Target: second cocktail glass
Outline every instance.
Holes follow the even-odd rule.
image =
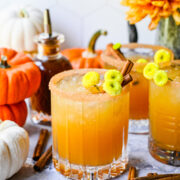
[[[149,130],[148,123],[149,125],[149,119],[148,121],[149,113],[148,108],[149,102],[148,98],[149,92],[149,81],[143,77],[143,69],[146,64],[147,63],[137,63],[137,60],[142,59],[142,58],[147,60],[147,62],[153,61],[153,57],[155,52],[160,49],[165,49],[169,51],[171,55],[171,59],[173,59],[173,54],[169,49],[159,46],[141,44],[133,43],[129,43],[131,44],[127,44],[121,45],[120,49],[124,56],[128,59],[132,60],[135,64],[132,71],[133,80],[130,85],[130,113],[129,132],[132,133],[147,133]],[[114,57],[110,55],[107,55],[106,51],[102,54],[102,58],[107,69],[115,68],[121,70],[123,65],[126,62],[118,58]]]

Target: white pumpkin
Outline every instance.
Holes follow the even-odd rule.
[[[29,6],[13,6],[6,9],[0,12],[0,47],[5,47],[14,49],[18,51],[24,51],[31,52],[36,50],[36,46],[34,42],[34,36],[42,32],[43,32],[43,13],[39,10],[28,5]]]
[[[29,138],[28,134],[23,128],[19,127],[16,123],[12,121],[7,120],[5,121],[0,121],[0,180],[4,180],[10,177],[20,170],[26,159],[29,151]]]

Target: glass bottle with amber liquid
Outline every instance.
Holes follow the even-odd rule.
[[[51,123],[51,107],[50,92],[48,86],[51,77],[60,72],[67,70],[72,69],[72,67],[70,63],[65,57],[61,55],[60,50],[60,44],[65,41],[64,40],[64,36],[61,34],[56,33],[51,31],[51,24],[49,12],[48,10],[45,10],[44,17],[44,33],[41,34],[35,37],[35,40],[37,44],[38,48],[38,52],[34,59],[35,64],[38,66],[41,72],[41,82],[40,86],[38,90],[31,98],[31,116],[32,120],[34,123],[50,125]]]

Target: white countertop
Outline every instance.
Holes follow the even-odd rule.
[[[135,135],[129,134],[128,146],[129,158],[129,165],[135,166],[138,170],[138,172],[139,176],[143,176],[150,172],[165,173],[180,173],[180,167],[175,167],[166,165],[161,163],[157,161],[152,158],[148,151],[147,145],[148,139],[148,135]],[[33,169],[33,162],[32,157],[35,145],[36,145],[39,135],[40,130],[43,126],[36,125],[35,125],[29,120],[28,120],[25,126],[25,128],[28,132],[30,137],[30,149],[27,161],[20,171],[9,180],[63,180],[67,179],[65,178],[58,173],[54,168],[52,163],[45,168],[41,173],[35,172]],[[116,179],[118,180],[126,180],[128,175],[128,171],[125,173],[120,177]],[[48,143],[46,147],[48,148],[51,145],[52,141],[50,136]],[[50,127],[46,127],[44,125],[43,128],[48,128],[50,132],[51,131]]]

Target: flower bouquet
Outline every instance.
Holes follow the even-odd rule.
[[[148,27],[151,30],[156,29],[158,26],[157,42],[158,44],[163,45],[173,50],[175,54],[175,58],[180,58],[180,0],[121,0],[121,4],[129,7],[130,8],[127,12],[127,19],[131,24],[135,24],[143,19],[148,16],[152,19]]]

